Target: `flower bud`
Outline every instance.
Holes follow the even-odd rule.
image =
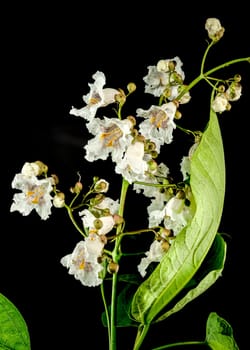
[[[103,227],[103,223],[102,220],[101,220],[97,218],[98,219],[95,219],[93,223],[96,230],[97,229],[98,230],[102,228]]]
[[[39,166],[40,172],[39,176],[41,174],[46,174],[48,171],[48,166],[42,162],[40,161],[36,161],[35,163]]]
[[[94,197],[90,199],[90,204],[91,206],[95,206],[101,203],[105,198],[106,197],[102,194],[100,193],[98,194]]]
[[[108,267],[108,272],[112,274],[113,274],[117,273],[119,269],[119,265],[116,263],[112,261],[111,262],[110,261],[108,265],[107,269]]]
[[[163,96],[166,98],[169,98],[171,95],[171,89],[167,87],[163,92]]]
[[[209,38],[216,42],[220,40],[224,34],[225,29],[221,25],[220,21],[216,18],[208,18],[206,21],[205,25],[205,29],[207,30]]]
[[[167,237],[169,237],[173,235],[173,231],[170,229],[161,227],[160,231],[159,232],[161,237],[165,239]]]
[[[117,214],[114,214],[113,217],[115,224],[115,225],[119,225],[123,223],[124,222],[124,218],[121,216]]]
[[[60,208],[64,207],[65,203],[65,196],[63,192],[60,192],[56,194],[53,199],[53,203],[54,207],[59,208]]]
[[[136,124],[136,120],[134,116],[130,115],[126,118],[131,122],[133,128]]]
[[[157,169],[158,165],[156,161],[152,159],[153,160],[148,161],[149,170],[151,171],[155,171]]]
[[[131,84],[130,82],[127,86],[127,88],[129,92],[130,93],[134,92],[136,89],[136,85],[135,84],[131,82]]]
[[[168,65],[169,71],[173,72],[175,69],[176,65],[175,61],[169,61]]]
[[[126,96],[123,90],[121,89],[119,89],[119,92],[121,93],[116,94],[115,97],[115,101],[119,103],[121,105],[123,105],[126,101]]]
[[[163,240],[161,244],[162,248],[165,252],[169,250],[170,246],[169,242],[167,240]]]
[[[225,86],[224,85],[220,85],[218,88],[218,92],[221,93],[225,92]]]
[[[233,82],[226,91],[226,95],[229,101],[236,101],[241,97],[242,91],[242,85],[240,83],[234,82]]]
[[[236,82],[240,82],[241,80],[241,75],[240,74],[236,74],[234,77],[234,81]]]
[[[151,151],[150,153],[152,158],[155,159],[158,157],[158,152],[156,151]]]
[[[75,186],[70,188],[70,192],[73,193],[79,194],[81,191],[83,187],[82,183],[78,181],[79,182],[76,182]]]
[[[109,184],[106,180],[102,179],[98,180],[95,184],[94,188],[95,192],[104,193],[106,193],[107,192],[109,188]]]
[[[185,192],[183,190],[179,190],[176,194],[176,198],[180,199],[184,199],[185,197]]]
[[[182,115],[182,113],[178,110],[176,110],[174,118],[177,120],[181,119]]]

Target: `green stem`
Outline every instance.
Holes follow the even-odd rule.
[[[160,350],[172,348],[179,346],[183,346],[196,345],[207,345],[207,343],[203,341],[189,341],[185,342],[181,342],[169,344],[159,347],[151,349],[154,350]]]
[[[112,350],[116,350],[116,310],[117,290],[118,274],[114,272],[112,280],[111,304],[110,327],[110,340],[109,349]],[[115,242],[115,246],[112,254],[113,262],[119,264],[120,256],[121,258],[120,248],[120,244],[122,237],[120,234],[120,232],[122,228],[122,224],[119,224],[116,231],[117,238]],[[125,202],[127,191],[129,184],[125,179],[123,179],[122,184],[120,197],[120,201],[119,210],[118,214],[123,217]]]
[[[104,306],[106,317],[107,323],[108,335],[109,345],[111,342],[111,330],[110,323],[109,312],[105,296],[104,289],[104,285],[102,282],[101,287],[101,294]]]
[[[136,339],[134,345],[133,350],[139,350],[149,330],[150,324],[146,325],[140,325],[138,328]]]
[[[79,231],[82,236],[85,237],[85,234],[84,233],[77,224],[74,218],[72,210],[68,205],[65,205],[65,209],[66,208],[71,221],[76,229],[78,230],[76,231]]]
[[[177,98],[178,101],[184,94],[190,90],[198,83],[203,79],[206,79],[210,75],[215,72],[226,67],[230,66],[230,65],[242,62],[246,62],[250,63],[250,57],[246,57],[244,58],[240,58],[228,61],[227,62],[213,68],[204,73],[202,72],[203,70],[203,65],[202,67],[200,75],[193,80],[179,95]]]

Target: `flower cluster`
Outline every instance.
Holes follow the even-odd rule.
[[[87,191],[80,178],[74,186],[70,187],[68,196],[61,191],[58,177],[53,174],[49,175],[49,169],[42,161],[26,162],[12,181],[12,188],[20,191],[14,194],[11,212],[17,211],[26,216],[34,209],[43,220],[49,219],[53,208],[65,208],[76,229],[80,232],[81,238],[72,252],[61,259],[61,264],[67,268],[69,273],[86,286],[92,287],[101,285],[107,277],[118,274],[120,261],[122,256],[122,241],[127,236],[151,232],[153,237],[146,251],[142,255],[136,269],[142,281],[148,277],[148,268],[151,263],[160,263],[165,255],[169,253],[175,240],[191,223],[196,214],[197,203],[190,180],[192,176],[192,162],[204,134],[200,131],[191,131],[181,127],[179,123],[182,117],[181,108],[183,104],[187,104],[191,99],[190,89],[203,79],[212,86],[213,98],[211,104],[211,111],[218,114],[230,110],[232,101],[237,101],[242,94],[241,78],[238,74],[227,80],[211,77],[217,68],[210,70],[208,74],[203,72],[207,51],[222,38],[225,30],[217,18],[208,18],[205,25],[210,42],[206,51],[199,76],[190,84],[186,84],[182,61],[178,56],[166,59],[161,59],[154,65],[148,66],[148,72],[143,78],[146,94],[151,94],[155,99],[155,103],[146,108],[138,107],[133,115],[123,116],[123,107],[129,96],[138,89],[132,81],[127,85],[126,89],[106,87],[106,75],[99,70],[92,76],[93,82],[88,84],[89,92],[83,96],[84,106],[80,108],[72,107],[69,114],[82,118],[91,137],[84,146],[85,158],[88,162],[111,159],[114,164],[114,172],[123,178],[120,198],[111,198],[108,194],[110,183],[104,178],[95,176]],[[173,179],[168,165],[157,160],[162,148],[172,143],[177,127],[193,138],[192,145],[183,156],[179,165],[181,180],[176,183]],[[144,195],[150,203],[146,208],[147,220],[145,227],[134,231],[127,231],[126,220],[124,213],[126,195],[129,185],[135,193]],[[108,115],[100,114],[104,109],[112,104],[114,116],[108,108]]]

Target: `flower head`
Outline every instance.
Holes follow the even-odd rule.
[[[118,90],[110,88],[103,88],[106,82],[105,76],[103,72],[98,71],[93,75],[94,83],[92,84],[88,84],[90,88],[90,92],[82,97],[86,105],[80,109],[74,107],[70,110],[70,114],[84,118],[88,121],[92,121],[96,114],[98,108],[106,106],[116,101],[115,96],[120,93]]]
[[[224,34],[225,29],[222,26],[218,18],[208,18],[206,21],[205,25],[205,29],[207,30],[209,38],[213,40],[214,41],[219,41],[222,37]]]
[[[80,281],[83,285],[91,287],[97,286],[101,284],[103,280],[99,277],[99,273],[103,270],[103,266],[99,263],[97,258],[100,254],[99,249],[93,249],[93,245],[97,245],[97,248],[100,244],[100,241],[94,239],[91,244],[86,241],[82,241],[78,242],[72,253],[67,255],[62,258],[60,262],[64,266],[68,269],[69,274],[74,275],[75,278]],[[95,252],[96,254],[92,253]]]
[[[13,202],[10,209],[11,212],[15,211],[19,211],[22,215],[27,216],[34,209],[40,216],[44,220],[48,219],[51,213],[52,202],[53,198],[51,195],[53,188],[53,178],[39,179],[35,175],[27,176],[20,173],[16,174],[12,182],[12,188],[16,189],[21,190],[21,193],[16,193],[13,198]]]

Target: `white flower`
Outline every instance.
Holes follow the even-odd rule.
[[[60,192],[56,194],[53,199],[53,203],[54,207],[59,208],[63,208],[65,205],[65,197],[64,193]]]
[[[242,91],[242,85],[238,83],[234,82],[233,82],[226,91],[225,93],[229,101],[236,101],[241,97]]]
[[[101,209],[103,210],[108,209],[111,214],[113,215],[118,213],[119,207],[119,200],[113,200],[113,199],[109,197],[105,197],[100,203],[95,206],[95,208]]]
[[[103,72],[98,71],[92,76],[95,81],[93,84],[88,84],[90,88],[90,92],[86,95],[83,96],[83,99],[86,104],[86,106],[80,109],[74,108],[74,107],[70,110],[70,114],[84,118],[88,121],[92,121],[96,114],[98,108],[103,107],[115,102],[115,95],[119,94],[118,90],[110,88],[103,88],[106,82],[106,78]]]
[[[10,212],[19,211],[22,215],[26,216],[30,214],[33,209],[38,213],[43,220],[47,219],[51,213],[52,202],[52,198],[51,193],[53,189],[52,185],[55,181],[51,178],[48,178],[39,180],[34,176],[26,176],[22,174],[16,174],[12,182],[12,188],[17,189],[23,191],[14,195],[13,199],[14,203],[11,205]]]
[[[211,107],[212,108],[214,112],[221,113],[227,110],[228,106],[228,99],[225,93],[220,93],[216,95],[216,96],[212,102]]]
[[[125,179],[130,183],[134,182],[135,181],[143,181],[145,178],[145,172],[147,171],[148,167],[147,161],[144,158],[144,143],[142,142],[136,141],[136,142],[129,145],[126,151],[122,160],[118,163],[117,164],[115,168],[115,172],[119,174],[122,174]]]
[[[25,162],[21,170],[21,174],[22,174],[26,176],[38,176],[40,173],[40,169],[39,165],[35,162]]]
[[[207,30],[209,38],[217,41],[223,36],[224,32],[225,29],[222,27],[220,21],[216,18],[208,18],[205,23],[205,29]]]
[[[82,217],[83,224],[87,229],[88,227],[89,232],[94,232],[99,234],[100,235],[104,235],[111,231],[114,227],[115,223],[113,216],[111,215],[96,217],[92,212],[87,209],[85,209],[78,213]],[[101,228],[96,228],[95,223],[97,219],[99,220],[101,224]]]
[[[164,210],[165,214],[164,224],[167,229],[172,229],[175,236],[179,233],[181,229],[188,225],[194,215],[196,207],[194,199],[191,191],[189,187],[187,187],[184,192],[183,198],[178,198],[178,194],[170,199],[167,203]]]
[[[171,87],[171,98],[168,99],[174,100],[178,97],[185,87],[184,85],[176,85]],[[191,100],[191,96],[189,91],[186,91],[182,97],[178,99],[178,103],[182,104],[186,104],[187,103]]]
[[[188,178],[190,174],[191,170],[190,158],[188,156],[184,156],[181,161],[180,168],[181,166],[181,171],[183,178],[183,180],[189,179]]]
[[[157,152],[161,151],[160,150],[160,146],[164,144],[168,144],[172,142],[173,136],[173,131],[176,127],[174,120],[175,113],[177,108],[175,103],[169,102],[161,106],[157,106],[153,105],[148,110],[144,110],[140,108],[136,109],[137,116],[145,118],[145,120],[139,126],[139,131],[145,138],[150,140],[155,143]]]
[[[87,249],[88,255],[88,261],[91,262],[96,262],[98,257],[101,257],[103,251],[104,245],[104,243],[99,234],[94,233],[90,233],[85,239],[85,244]]]
[[[163,93],[167,86],[170,88],[170,92],[172,87],[179,84],[175,81],[173,71],[170,71],[170,63],[175,63],[174,72],[178,74],[180,78],[184,81],[185,76],[184,72],[181,67],[182,67],[182,63],[179,57],[177,56],[171,59],[160,60],[156,66],[148,66],[148,74],[142,79],[146,82],[145,88],[145,92],[152,94],[156,97],[160,97]],[[170,94],[169,99],[172,100],[173,98],[171,94]]]
[[[169,169],[164,163],[160,163],[157,167],[155,171],[151,172],[147,172],[146,176],[145,177],[145,182],[148,184],[154,184],[158,185],[158,184],[162,183],[161,180],[166,178],[169,173]],[[159,187],[155,186],[151,186],[140,184],[135,183],[132,188],[138,193],[142,192],[143,191],[144,196],[149,197],[157,197],[159,192]]]
[[[98,262],[97,258],[99,253],[99,249],[96,250],[97,255],[93,254],[94,251],[93,246],[91,248],[89,242],[83,241],[77,242],[77,244],[73,252],[63,257],[60,261],[62,265],[69,269],[68,273],[72,275],[84,285],[89,287],[96,286],[100,285],[103,280],[99,277],[99,273],[103,270],[103,266]],[[100,243],[97,241],[93,241],[98,245]]]
[[[165,253],[165,251],[162,246],[162,242],[160,241],[154,240],[151,244],[149,249],[150,250],[145,253],[147,257],[143,257],[140,262],[138,266],[138,270],[142,277],[144,277],[146,274],[146,270],[150,263],[155,262],[160,262],[162,258]]]
[[[85,147],[86,153],[85,157],[88,161],[92,162],[98,159],[106,160],[110,154],[114,162],[119,162],[122,157],[125,150],[127,146],[132,140],[131,131],[132,124],[130,120],[126,119],[122,120],[115,118],[106,118],[105,116],[103,120],[96,118],[90,123],[87,126],[89,130],[95,137],[89,141]]]

